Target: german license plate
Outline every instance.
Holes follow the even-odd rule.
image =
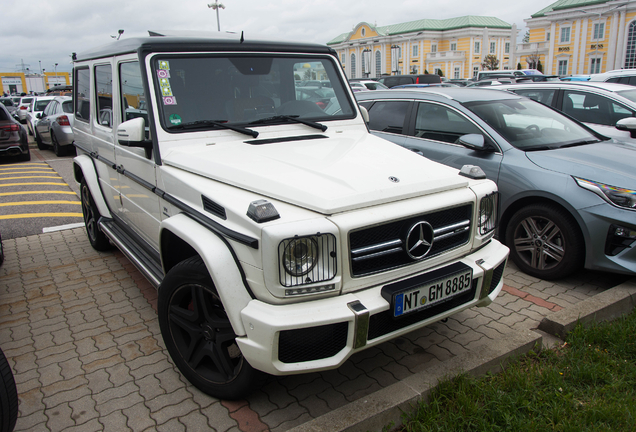
[[[472,269],[466,265],[466,269],[421,283],[416,286],[404,291],[394,293],[392,305],[394,317],[398,317],[413,312],[424,309],[462,294],[470,290],[472,283]]]

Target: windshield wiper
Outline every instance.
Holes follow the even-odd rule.
[[[240,127],[229,124],[224,121],[208,120],[199,120],[197,121],[189,122],[171,126],[166,129],[172,130],[179,129],[190,129],[202,126],[209,125],[231,130],[251,136],[256,139],[260,133],[252,129],[244,128]]]
[[[302,119],[297,115],[278,115],[253,121],[249,123],[250,125],[255,124],[261,124],[273,121],[281,120],[285,120],[294,121],[314,128],[319,129],[323,132],[327,131],[327,126],[323,124],[303,119]]]
[[[597,139],[586,139],[588,140],[583,140],[571,143],[565,144],[558,147],[560,148],[565,148],[578,146],[596,143],[601,142],[601,140]]]

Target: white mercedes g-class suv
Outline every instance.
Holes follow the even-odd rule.
[[[459,171],[429,160],[370,134],[334,50],[322,45],[253,41],[234,34],[215,38],[169,37],[153,33],[147,38],[124,39],[88,53],[74,55],[75,177],[80,184],[83,214],[90,243],[97,251],[116,245],[158,289],[158,318],[166,347],[183,376],[204,392],[220,398],[239,398],[249,392],[260,371],[278,376],[337,368],[353,354],[469,308],[489,305],[501,290],[508,249],[493,238],[497,213],[497,189],[476,166]],[[302,85],[306,80],[329,82],[329,86]]]

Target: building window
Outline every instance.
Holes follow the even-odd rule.
[[[362,37],[365,37],[366,35],[366,30],[367,29],[363,28],[362,27],[361,32]]]
[[[473,73],[472,77],[475,78],[477,77],[479,70],[479,66],[473,66]]]
[[[346,60],[346,56],[345,53],[342,53],[341,56],[341,61],[342,65],[345,65]]]
[[[546,35],[546,41],[548,41],[549,43],[551,35],[550,32],[547,32]]]
[[[434,70],[434,74],[435,74],[439,75],[440,69],[439,67],[435,67]]]
[[[596,74],[600,73],[601,69],[601,58],[591,58],[590,69],[590,74]]]
[[[382,73],[381,70],[381,53],[378,49],[375,54],[375,63],[376,77],[380,77]]]
[[[494,54],[496,49],[496,42],[490,42],[490,48],[489,52],[490,54]]]
[[[454,73],[453,78],[455,79],[459,79],[460,77],[460,69],[459,67],[455,67],[454,69]]]
[[[412,55],[413,57],[417,57],[418,55],[418,45],[414,45],[412,50],[413,54]]]
[[[559,60],[558,63],[558,75],[560,76],[564,76],[568,74],[568,60]]]
[[[450,45],[450,51],[456,51],[457,49],[457,44],[456,42],[452,42]]]
[[[632,21],[629,26],[626,50],[625,61],[624,68],[636,68],[636,21]]]
[[[351,54],[351,67],[350,78],[356,78],[356,58],[355,54]]]
[[[474,52],[475,54],[479,54],[480,52],[480,42],[476,41],[474,44]]]
[[[505,45],[504,53],[507,54],[511,53],[510,52],[510,42],[506,42]]]
[[[593,33],[593,40],[600,40],[604,39],[604,31],[605,33],[604,23],[596,23],[594,24]]]
[[[561,29],[561,34],[560,43],[569,43],[570,41],[570,32],[571,28],[569,27],[564,27],[562,28]]]
[[[431,47],[431,51],[432,53],[436,53],[437,51],[437,44],[432,44]]]

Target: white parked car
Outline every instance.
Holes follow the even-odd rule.
[[[488,306],[500,292],[509,250],[494,238],[498,196],[495,184],[476,168],[455,169],[431,161],[370,134],[337,57],[333,50],[323,45],[253,41],[229,34],[209,39],[154,36],[147,38],[130,38],[74,58],[75,176],[80,185],[83,212],[90,243],[100,251],[115,243],[158,289],[158,320],[168,352],[183,375],[198,388],[218,398],[240,398],[250,391],[260,371],[279,376],[338,368],[351,355],[474,306]],[[333,95],[325,102],[296,90],[294,75],[304,71],[317,71],[330,82]],[[337,98],[337,109],[327,109]]]
[[[53,100],[53,96],[38,96],[33,98],[33,100],[29,106],[26,111],[26,120],[27,128],[29,135],[34,135],[35,129],[35,124],[39,118],[38,115],[40,115],[51,101]]]
[[[27,111],[34,98],[33,96],[24,96],[26,97],[21,97],[17,105],[17,109],[16,111],[18,119],[22,124],[26,124],[27,118]]]
[[[626,142],[636,143],[636,88],[632,86],[605,82],[579,81],[581,82],[556,82],[517,84],[499,88],[504,88],[517,94],[528,97],[553,107],[578,120],[602,135]]]
[[[636,84],[636,69],[621,69],[617,70],[608,71],[604,73],[594,74],[591,75],[589,80],[593,82],[606,82],[623,84],[635,86]]]

